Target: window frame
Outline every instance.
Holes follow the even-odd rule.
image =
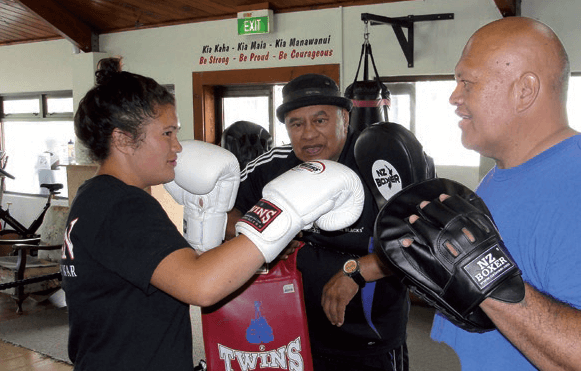
[[[409,96],[410,102],[410,131],[415,134],[416,130],[416,88],[414,82],[406,81],[396,82],[385,83],[386,86],[391,95],[405,95]],[[388,120],[389,118],[389,111],[388,113]]]
[[[73,111],[69,112],[57,113],[48,114],[47,99],[50,98],[73,98],[73,94],[72,90],[61,90],[57,91],[50,91],[27,93],[18,93],[0,94],[0,122],[9,121],[61,121],[64,119],[73,119]],[[12,114],[6,114],[4,111],[4,101],[9,100],[21,100],[24,99],[39,99],[39,114],[30,113]]]
[[[403,76],[397,76],[381,77],[380,79],[388,88],[391,94],[410,95],[410,129],[415,135],[416,131],[416,98],[415,83],[419,82],[434,81],[455,81],[455,78],[453,74],[446,74],[442,75],[425,75]]]
[[[215,86],[214,90],[216,109],[216,124],[218,128],[221,128],[221,132],[225,131],[225,126],[223,114],[223,98],[252,97],[267,97],[269,102],[268,106],[272,108],[274,100],[274,88],[275,84],[262,84],[260,85],[241,85]],[[274,133],[274,117],[273,110],[269,108],[269,133]]]
[[[40,122],[63,121],[71,121],[73,124],[74,116],[74,106],[72,111],[68,112],[52,113],[48,113],[49,108],[47,102],[48,98],[73,98],[73,90],[58,90],[54,91],[28,92],[0,94],[0,133],[1,137],[0,144],[0,150],[4,151],[6,147],[5,122]],[[38,99],[39,103],[39,114],[33,113],[6,114],[4,111],[4,101],[9,100],[21,100],[23,99]],[[2,189],[0,191],[7,194],[31,196],[34,197],[47,197],[42,193],[35,193],[8,191]],[[67,199],[68,197],[57,195],[56,199]],[[66,190],[67,184],[63,184]]]

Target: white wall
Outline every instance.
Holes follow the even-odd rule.
[[[360,47],[363,41],[364,24],[360,19],[363,12],[388,17],[405,17],[409,15],[418,15],[448,13],[454,13],[454,20],[448,20],[416,22],[414,26],[415,38],[414,68],[408,68],[406,59],[390,25],[369,26],[369,38],[380,76],[428,75],[451,74],[464,45],[471,34],[481,26],[501,17],[500,13],[492,0],[426,0],[424,1],[408,1],[376,5],[345,8],[344,26],[343,30],[345,39],[344,71],[349,82],[353,80],[360,54]]]
[[[380,75],[387,76],[451,74],[465,42],[477,28],[501,17],[493,0],[418,0],[374,5],[280,14],[275,14],[275,32],[266,36],[238,36],[234,19],[105,34],[100,36],[100,48],[104,55],[123,55],[126,70],[150,76],[164,84],[175,84],[178,113],[182,126],[180,139],[193,138],[192,72],[228,69],[266,68],[299,65],[341,63],[342,90],[353,81],[363,40],[364,24],[361,20],[361,13],[369,13],[389,17],[443,13],[454,13],[454,20],[419,22],[415,23],[415,67],[409,68],[390,25],[369,26],[371,44]],[[92,80],[93,64],[101,55],[97,53],[75,55],[71,44],[63,40],[0,47],[0,94],[35,91],[75,89],[75,97],[86,90]],[[581,3],[577,0],[522,0],[522,14],[548,23],[560,36],[569,52],[573,71],[581,71],[580,35],[578,18],[581,13]],[[479,177],[477,169],[438,168],[440,176],[449,176],[472,187],[477,184]],[[332,55],[312,59],[304,58],[290,59],[293,50],[332,50]],[[329,38],[328,43],[307,47],[294,47],[290,45],[290,39]],[[269,61],[240,62],[240,53],[249,56],[252,52],[259,54],[269,53]],[[228,58],[228,63],[200,63],[201,57],[211,57]],[[252,40],[265,44],[265,48],[250,50]],[[216,45],[229,47],[227,51],[215,51]],[[248,46],[248,50],[238,50],[238,43]],[[277,40],[286,41],[286,46],[276,46]],[[279,59],[280,52],[287,53],[287,58]],[[209,46],[210,51],[204,50],[204,46]]]
[[[71,66],[73,55],[73,49],[72,44],[65,40],[50,41],[6,46],[0,46],[0,94],[41,91],[72,90],[72,81]]]
[[[579,20],[581,16],[581,1],[577,0],[555,0],[551,1],[541,0],[522,0],[521,12],[523,16],[530,17],[542,21],[552,28],[560,38],[568,53],[572,71],[577,72],[581,71],[581,24]]]

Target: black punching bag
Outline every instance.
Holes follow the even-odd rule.
[[[234,154],[238,159],[241,171],[248,163],[269,150],[273,147],[273,141],[271,136],[266,129],[259,125],[248,121],[237,121],[224,130],[221,140],[221,146]]]
[[[375,123],[388,121],[388,109],[390,105],[390,93],[386,86],[380,81],[373,57],[370,44],[366,41],[362,47],[361,55],[357,71],[354,82],[348,86],[345,92],[345,97],[351,99],[353,103],[353,108],[350,114],[350,124],[353,129],[360,132],[369,126]],[[376,77],[373,81],[368,79],[368,60],[371,59]],[[364,64],[364,81],[357,81],[363,57],[365,57]]]
[[[351,99],[353,103],[353,108],[350,114],[350,124],[354,130],[361,132],[369,126],[375,123],[388,121],[388,109],[390,105],[390,94],[386,86],[378,80],[371,80],[369,81],[357,81],[347,87],[345,96]]]

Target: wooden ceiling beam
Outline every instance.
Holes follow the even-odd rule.
[[[98,47],[94,47],[93,41],[95,36],[92,29],[86,24],[53,0],[14,0],[26,9],[40,18],[62,36],[68,40],[84,52],[98,51]]]
[[[499,10],[503,17],[516,16],[520,16],[520,6],[521,0],[494,0]]]

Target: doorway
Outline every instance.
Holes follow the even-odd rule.
[[[194,133],[194,139],[208,142],[219,145],[223,128],[222,112],[218,110],[221,105],[217,100],[222,100],[222,93],[229,90],[233,91],[237,89],[256,87],[255,91],[262,91],[270,86],[285,84],[294,78],[307,73],[316,73],[325,75],[333,79],[340,87],[340,64],[331,64],[327,65],[321,65],[256,69],[219,71],[192,73],[193,83]],[[273,113],[269,113],[269,128],[274,126],[275,118]]]

